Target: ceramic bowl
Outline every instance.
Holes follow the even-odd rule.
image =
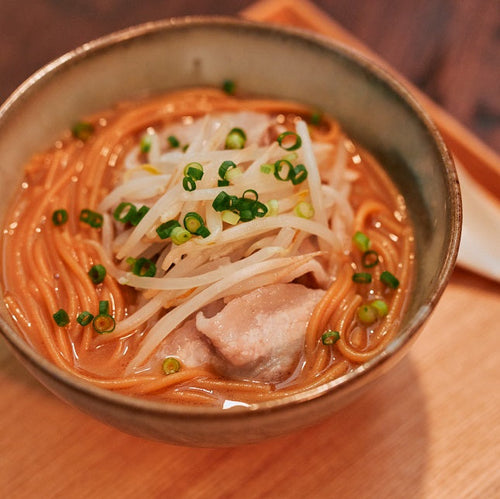
[[[22,340],[2,302],[0,323],[3,334],[17,355],[35,377],[63,399],[87,413],[126,432],[171,443],[198,446],[238,445],[282,434],[317,422],[348,402],[402,357],[436,304],[452,272],[459,242],[461,222],[461,205],[456,173],[448,152],[433,123],[404,87],[370,61],[349,49],[313,35],[296,30],[226,18],[188,18],[156,22],[132,28],[89,43],[47,65],[21,85],[0,109],[0,190],[1,218],[21,177],[23,165],[33,153],[46,148],[68,125],[84,115],[110,107],[118,101],[188,86],[210,85],[217,86],[226,78],[235,79],[244,93],[296,100],[322,109],[336,118],[351,137],[371,152],[384,166],[406,199],[416,234],[416,276],[410,304],[396,338],[381,354],[354,371],[334,381],[292,397],[230,410],[173,405],[139,399],[99,389],[67,374],[45,360]]]

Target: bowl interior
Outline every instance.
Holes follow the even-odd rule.
[[[82,47],[43,68],[18,89],[0,110],[0,171],[4,181],[0,183],[0,220],[4,217],[5,210],[21,177],[23,165],[33,153],[46,147],[65,129],[81,117],[112,106],[118,101],[185,87],[205,85],[219,86],[226,77],[235,80],[240,91],[250,94],[295,100],[323,110],[336,118],[348,134],[381,161],[405,197],[415,229],[417,257],[415,284],[410,307],[406,314],[396,349],[412,335],[424,320],[443,289],[455,261],[459,235],[459,198],[453,166],[444,146],[428,119],[400,85],[359,55],[313,36],[258,24],[225,19],[190,19],[150,24],[106,37]],[[2,304],[3,327],[8,336],[14,335],[11,321]]]

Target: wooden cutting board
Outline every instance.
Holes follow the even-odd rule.
[[[500,392],[498,384],[500,377],[500,286],[457,268],[439,304],[408,357],[386,375],[366,394],[316,427],[255,445],[229,449],[194,449],[170,446],[125,435],[92,419],[61,402],[37,383],[13,357],[4,342],[0,341],[0,498],[101,498],[166,497],[173,496],[194,498],[215,497],[354,497],[358,498],[441,497],[500,497],[500,491]],[[500,196],[498,157],[425,96],[415,91],[418,98],[434,117],[450,147],[472,174],[496,196]],[[312,4],[304,0],[268,0],[253,5],[242,14],[246,17],[302,27],[343,41],[361,50],[367,49]]]

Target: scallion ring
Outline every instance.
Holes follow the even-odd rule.
[[[154,277],[156,273],[156,267],[155,263],[148,259],[144,257],[137,259],[134,263],[132,271],[134,275],[142,277]]]
[[[94,127],[91,123],[82,121],[77,123],[72,127],[71,131],[73,136],[78,139],[84,141],[88,140],[94,132]]]
[[[314,208],[311,203],[304,201],[300,201],[294,208],[294,214],[299,217],[307,219],[312,219],[310,218],[314,217],[315,212]]]
[[[215,211],[221,212],[227,210],[231,208],[231,196],[226,193],[225,191],[221,191],[216,197],[212,203],[212,207],[213,207]]]
[[[140,145],[140,149],[141,153],[147,153],[150,151],[152,143],[151,135],[147,134],[141,138]]]
[[[218,170],[219,177],[223,180],[228,180],[226,176],[229,170],[236,168],[236,164],[232,161],[227,160],[229,161],[226,161],[222,162]]]
[[[302,140],[300,136],[296,133],[291,131],[285,131],[278,136],[277,141],[281,148],[287,151],[292,151],[296,150],[300,148],[302,144]],[[290,144],[290,137],[294,139],[293,143]],[[287,147],[286,144],[289,144]]]
[[[268,209],[267,205],[259,201],[255,201],[253,204],[251,209],[254,216],[259,218],[263,217],[267,215],[269,209]]]
[[[185,216],[183,220],[184,227],[192,234],[198,234],[199,229],[206,225],[202,217],[198,213],[194,212],[188,212]]]
[[[283,181],[287,181],[291,179],[293,175],[293,165],[289,161],[284,159],[279,159],[274,164],[274,175],[277,180]]]
[[[184,175],[190,177],[194,180],[201,180],[203,176],[204,172],[203,167],[200,163],[196,162],[192,162],[188,164],[187,164],[184,169]]]
[[[233,211],[229,210],[223,210],[221,213],[221,217],[222,221],[231,225],[236,225],[240,220],[240,215],[237,213]]]
[[[297,185],[301,183],[307,179],[308,173],[308,172],[306,168],[303,164],[299,164],[294,167],[293,168],[293,174],[292,174],[290,179],[293,185]]]
[[[59,210],[54,211],[52,215],[52,221],[55,226],[59,226],[64,224],[67,222],[68,218],[68,214],[67,210],[63,209],[59,209]]]
[[[167,138],[168,144],[169,142],[170,147],[175,148],[179,147],[180,143],[179,141],[175,136],[171,135]]]
[[[104,315],[109,314],[109,301],[105,300],[101,300],[100,302],[99,300],[99,314],[100,314]]]
[[[358,283],[363,283],[363,284],[367,283],[371,283],[372,279],[372,277],[370,273],[362,272],[358,272],[360,273],[354,273],[352,277],[352,281]]]
[[[89,209],[83,209],[80,213],[79,219],[80,221],[89,225],[94,228],[101,228],[103,223],[103,218],[102,214],[93,211]]]
[[[362,261],[362,265],[366,268],[370,268],[376,266],[379,262],[379,257],[377,252],[373,250],[368,250],[363,253],[361,261]]]
[[[340,334],[338,331],[328,330],[322,334],[322,335],[321,339],[323,344],[326,345],[332,345],[337,342],[340,338]]]
[[[180,223],[176,220],[172,220],[165,222],[157,227],[156,231],[158,235],[161,239],[167,239],[171,234],[172,230],[176,227],[180,227]]]
[[[106,270],[104,266],[100,264],[95,264],[97,265],[92,266],[88,272],[88,274],[90,278],[94,284],[99,284],[103,282],[105,278],[106,274]]]
[[[162,365],[162,369],[165,374],[168,375],[176,373],[179,371],[181,366],[179,361],[176,358],[172,357],[168,357],[163,361]]]
[[[368,304],[364,304],[358,308],[357,314],[360,321],[364,324],[369,325],[374,323],[377,319],[377,312],[375,308]]]
[[[86,326],[91,323],[94,318],[94,315],[87,311],[83,311],[83,312],[79,314],[77,318],[77,322],[82,326]]]
[[[242,198],[249,199],[253,199],[254,201],[258,201],[258,192],[253,189],[248,189],[244,191],[242,195]]]
[[[225,79],[227,80],[224,80],[222,85],[222,89],[226,94],[230,95],[234,95],[236,89],[236,85],[234,81],[229,79]]]
[[[190,192],[194,191],[196,188],[196,184],[195,180],[191,177],[189,176],[184,176],[182,183],[184,190]]]
[[[225,146],[226,149],[241,149],[245,147],[247,137],[244,131],[240,128],[232,128],[226,137]]]
[[[179,245],[183,244],[189,240],[190,238],[191,240],[192,235],[189,231],[184,228],[179,226],[180,227],[175,227],[171,232],[170,236],[173,243],[177,245]]]
[[[274,173],[275,168],[274,164],[265,163],[260,166],[260,171],[265,174],[269,174]]]
[[[320,111],[316,111],[312,113],[310,119],[311,124],[316,126],[320,124],[322,120],[322,114]]]
[[[388,271],[383,271],[380,276],[380,281],[390,288],[392,289],[396,289],[399,285],[399,281],[393,274]]]
[[[357,231],[354,235],[352,239],[353,243],[360,251],[365,252],[369,250],[371,245],[371,242],[369,238],[363,233],[359,231]]]
[[[114,211],[113,216],[115,220],[123,223],[127,223],[135,219],[137,212],[135,205],[131,203],[127,202],[123,202],[118,205]]]
[[[61,308],[57,312],[53,314],[53,318],[55,322],[59,327],[63,327],[67,326],[70,322],[70,320],[68,314],[65,310]]]
[[[388,313],[388,307],[386,302],[382,300],[374,300],[370,305],[376,310],[379,317],[385,317]]]
[[[144,205],[138,210],[137,210],[135,215],[129,221],[131,225],[136,226],[140,223],[149,210],[149,206]]]
[[[107,314],[100,314],[95,316],[92,323],[95,331],[100,334],[110,333],[115,330],[116,324],[115,319],[111,316]]]

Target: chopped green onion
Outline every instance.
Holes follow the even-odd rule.
[[[80,221],[89,225],[94,228],[98,228],[102,227],[103,221],[103,217],[101,214],[88,209],[81,210],[79,219]]]
[[[172,357],[168,357],[163,361],[162,366],[163,372],[167,375],[173,374],[178,372],[179,371],[181,366],[179,361],[176,358]]]
[[[59,226],[64,224],[67,222],[68,218],[68,214],[67,210],[63,209],[59,209],[59,210],[54,211],[52,215],[52,221],[55,226]]]
[[[266,216],[275,216],[279,214],[279,204],[277,200],[276,199],[272,199],[267,202],[266,205],[268,209]]]
[[[311,116],[310,120],[311,124],[315,125],[319,125],[321,122],[323,117],[321,112],[320,111],[316,111],[312,113]]]
[[[150,151],[152,143],[151,137],[149,134],[145,135],[141,138],[140,146],[140,149],[141,153],[147,153]]]
[[[311,203],[304,201],[300,201],[302,202],[297,203],[295,207],[294,208],[294,214],[299,217],[309,219],[313,217],[315,213],[314,208]]]
[[[172,148],[176,148],[179,147],[180,143],[178,139],[175,136],[171,135],[167,138],[167,140],[169,144]]]
[[[274,173],[275,169],[275,168],[274,164],[265,163],[260,166],[260,170],[262,173],[269,174]]]
[[[246,142],[246,138],[247,138],[245,133],[242,129],[238,128],[231,129],[226,138],[225,145],[225,149],[240,149],[244,148]]]
[[[340,333],[337,331],[328,330],[324,333],[323,333],[321,338],[324,345],[332,345],[337,342],[340,338]]]
[[[296,150],[300,148],[302,144],[302,140],[300,136],[296,133],[291,131],[285,131],[278,136],[277,141],[281,148],[287,151],[292,151]],[[295,140],[290,144],[289,138],[293,138]]]
[[[379,263],[379,259],[378,254],[376,251],[372,250],[368,250],[363,253],[362,258],[362,265],[366,268],[370,268],[375,266]]]
[[[200,229],[206,228],[205,223],[202,217],[198,213],[194,212],[190,212],[185,215],[183,222],[184,226],[190,233],[195,234],[199,234]]]
[[[279,159],[274,164],[274,175],[276,179],[282,181],[286,181],[290,180],[293,174],[293,166],[290,161],[283,159]],[[285,168],[285,174],[282,174],[282,172]]]
[[[106,275],[106,270],[104,266],[100,264],[95,264],[97,265],[92,266],[88,273],[89,276],[94,284],[99,284],[103,282]]]
[[[184,190],[185,190],[189,192],[194,191],[196,188],[196,183],[194,179],[193,178],[189,176],[185,176],[182,183]]]
[[[386,302],[382,300],[376,300],[370,303],[370,305],[376,310],[379,317],[385,317],[388,313],[388,307]]]
[[[392,289],[396,289],[399,285],[399,281],[394,275],[387,271],[385,271],[381,273],[380,278],[381,282]]]
[[[253,220],[255,217],[255,216],[252,210],[248,209],[242,209],[244,210],[240,210],[240,220],[243,222],[245,222]]]
[[[93,327],[96,332],[100,334],[110,333],[115,330],[116,325],[115,321],[113,317],[107,314],[100,314],[93,318]]]
[[[109,313],[109,301],[105,300],[101,300],[100,302],[99,300],[99,314],[104,315],[110,314]]]
[[[184,169],[184,175],[190,177],[194,180],[201,180],[203,176],[204,172],[203,167],[200,163],[196,162],[192,162],[188,164],[187,164],[185,168]]]
[[[187,230],[179,226],[180,227],[176,227],[171,231],[170,236],[173,243],[177,245],[180,245],[188,241],[192,237],[191,233]]]
[[[357,313],[359,320],[363,323],[368,325],[374,323],[377,319],[377,310],[370,305],[366,304],[359,307]]]
[[[223,187],[231,185],[229,184],[229,180],[226,180],[218,179],[218,187]]]
[[[236,168],[233,168],[229,170],[226,174],[225,179],[229,182],[231,182],[235,180],[235,179],[243,174],[243,172],[240,167],[237,166]]]
[[[244,191],[242,195],[242,198],[248,199],[253,199],[254,201],[258,201],[258,193],[253,189],[248,189]],[[247,194],[249,194],[252,196],[249,198]]]
[[[140,223],[149,210],[149,206],[143,205],[130,220],[131,225],[136,226]]]
[[[369,283],[372,281],[372,277],[370,273],[362,272],[358,273],[354,273],[352,277],[353,282],[360,283]]]
[[[254,216],[260,218],[266,216],[268,209],[267,205],[258,201],[255,201],[252,206],[251,210]]]
[[[86,311],[80,313],[77,318],[77,322],[82,326],[86,326],[91,323],[94,317],[90,312]]]
[[[94,131],[94,127],[91,123],[82,121],[75,124],[72,128],[72,133],[74,137],[80,140],[84,141],[88,140]]]
[[[212,203],[212,207],[213,207],[215,211],[221,212],[225,210],[228,210],[231,206],[231,196],[226,193],[225,191],[221,191],[216,197]]]
[[[198,230],[197,235],[198,235],[204,238],[209,237],[211,233],[209,229],[205,226],[203,226]]]
[[[308,175],[308,172],[306,168],[303,164],[297,164],[293,169],[293,173],[291,179],[290,179],[293,185],[297,185],[305,181]]]
[[[239,222],[240,218],[239,214],[230,210],[225,210],[221,212],[221,217],[223,221],[231,225],[235,225]]]
[[[123,223],[127,223],[135,219],[137,212],[135,205],[131,203],[127,202],[123,202],[118,205],[114,211],[113,216],[115,220]]]
[[[354,244],[360,251],[365,252],[369,250],[371,245],[371,242],[369,238],[363,233],[359,231],[357,231],[354,235],[352,239],[352,240]]]
[[[186,152],[189,147],[189,144],[185,144],[182,148],[182,152]]]
[[[172,230],[176,227],[180,227],[180,223],[176,220],[171,220],[164,223],[157,227],[156,231],[158,235],[161,239],[165,239],[169,237],[170,237]]]
[[[225,93],[229,95],[234,95],[236,89],[236,85],[234,81],[229,79],[227,79],[223,81],[222,88]]]
[[[222,162],[218,170],[218,173],[221,179],[226,180],[228,180],[226,176],[227,172],[232,169],[236,168],[236,164],[232,161],[225,161],[223,162]]]
[[[53,318],[56,323],[59,327],[64,327],[68,325],[70,321],[69,318],[68,314],[64,309],[60,309],[55,313],[53,314]]]
[[[129,257],[125,260],[128,265],[132,267],[135,264],[136,260],[136,259],[132,257]]]
[[[144,258],[138,258],[134,263],[132,271],[135,275],[142,277],[154,277],[156,273],[156,265],[151,260]]]

